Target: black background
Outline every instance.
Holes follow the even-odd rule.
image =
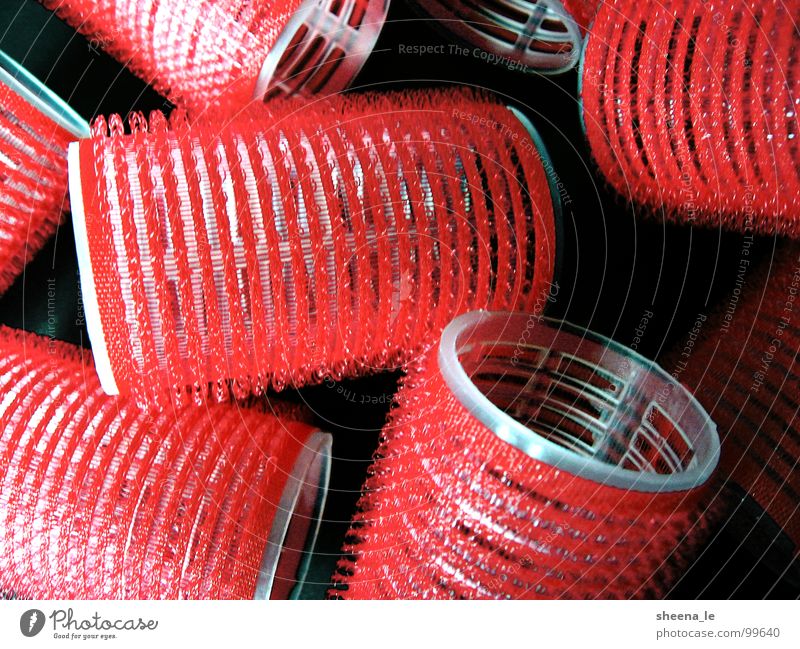
[[[525,75],[474,58],[447,54],[416,56],[399,53],[399,45],[448,43],[445,35],[395,0],[376,48],[354,86],[361,89],[412,88],[457,83],[495,90],[530,116],[542,136],[571,202],[563,207],[563,238],[558,278],[559,294],[548,315],[561,317],[604,334],[628,346],[645,311],[654,312],[638,351],[655,360],[688,329],[699,312],[705,312],[734,286],[742,237],[718,230],[667,226],[657,213],[646,220],[605,186],[593,167],[581,128],[577,98],[578,77],[575,71],[556,77]],[[0,48],[25,66],[88,120],[97,115],[156,109],[170,110],[172,105],[32,0],[4,0],[0,5]],[[329,499],[310,576],[302,597],[323,597],[399,375],[388,373],[366,379],[286,393],[282,396],[310,404],[321,427],[334,433],[334,462]],[[716,535],[695,566],[670,595],[677,597],[797,597],[800,593],[800,572],[775,527],[745,495],[741,495],[743,506]],[[79,284],[71,227],[68,221],[0,302],[0,322],[40,333],[55,325],[55,338],[89,346],[85,330],[77,325]],[[56,276],[56,321],[48,323],[47,282]],[[772,239],[757,240],[756,254],[771,255],[776,241]],[[373,405],[362,404],[362,395],[380,402]]]

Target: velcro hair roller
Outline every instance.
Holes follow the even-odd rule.
[[[218,399],[361,374],[405,362],[420,346],[433,344],[454,315],[478,308],[541,310],[552,280],[555,255],[553,199],[531,125],[521,115],[479,94],[444,91],[339,97],[311,108],[292,102],[259,109],[228,123],[192,123],[155,114],[148,123],[134,115],[129,136],[118,117],[96,124],[96,137],[72,145],[70,152],[71,196],[86,316],[100,379],[107,394],[130,393],[149,403],[168,393],[178,400]]]
[[[712,421],[692,397],[653,363],[604,338],[566,324],[526,314],[475,312],[458,317],[447,327],[436,350],[408,369],[367,481],[335,580],[334,596],[357,599],[412,598],[631,598],[664,596],[704,540],[710,527],[704,514],[711,490],[709,479],[718,461],[719,441]]]
[[[59,342],[1,328],[0,341],[0,583],[17,597],[40,599],[207,599],[287,597],[303,574],[327,487],[330,437],[309,426],[233,405],[143,411],[127,399],[103,395],[90,360],[81,359],[81,350]]]
[[[52,93],[8,56],[0,51],[0,294],[4,293],[57,228],[67,206],[67,146],[76,136],[88,135],[89,127]]]
[[[490,62],[526,72],[561,73],[573,68],[579,61],[584,34],[595,12],[598,0],[409,0],[421,13],[434,19],[440,27],[476,49],[473,54]]]
[[[677,222],[796,236],[800,193],[797,110],[800,99],[800,67],[798,63],[800,4],[796,1],[693,0],[618,0],[602,3],[586,43],[582,77],[583,118],[589,143],[598,167],[618,193],[652,213]]]
[[[800,442],[796,396],[800,390],[800,363],[797,358],[800,341],[800,247],[784,245],[773,258],[765,259],[757,268],[749,269],[749,262],[743,262],[737,284],[732,293],[716,307],[712,315],[700,314],[686,337],[670,351],[664,365],[697,396],[717,422],[722,440],[721,473],[744,489],[771,517],[800,551],[800,473],[798,469]]]
[[[211,106],[229,112],[243,107],[253,99],[261,100],[269,90],[289,93],[337,93],[348,86],[366,61],[378,37],[388,10],[389,0],[149,0],[142,2],[115,0],[39,0],[68,23],[176,104],[198,114]]]

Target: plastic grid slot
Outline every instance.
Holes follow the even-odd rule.
[[[331,596],[350,599],[531,598],[654,598],[666,595],[705,541],[715,521],[715,512],[708,509],[715,482],[707,479],[716,462],[713,426],[703,411],[678,384],[655,376],[652,366],[590,343],[588,338],[524,316],[518,328],[510,315],[500,338],[477,333],[460,347],[459,360],[472,385],[494,406],[527,429],[527,452],[502,421],[490,429],[484,422],[485,406],[457,397],[443,376],[442,355],[431,354],[409,368],[386,426],[340,561]],[[610,480],[585,477],[598,461],[613,472],[625,471],[630,487],[611,486]],[[707,464],[709,471],[692,477],[692,486],[680,489],[674,481],[682,472],[697,471]],[[535,459],[549,442],[557,446],[561,460]],[[643,475],[662,481],[649,492],[637,484]],[[658,396],[669,386],[679,398],[662,405]],[[566,470],[565,456],[570,458],[577,471]]]
[[[514,62],[519,69],[544,73],[561,73],[573,68],[580,59],[583,36],[594,14],[596,3],[592,0],[466,0],[410,0],[420,12],[435,19],[440,27],[472,45],[495,56],[500,61]]]
[[[0,581],[10,596],[39,599],[220,599],[253,597],[267,541],[289,473],[313,431],[311,427],[235,406],[140,411],[130,400],[103,395],[88,353],[56,341],[2,328],[0,340]]]
[[[148,122],[134,115],[131,135],[122,134],[123,122],[117,117],[95,125],[96,138],[72,145],[70,169],[83,292],[92,343],[104,388],[110,393],[132,393],[145,404],[171,394],[176,401],[219,399],[306,384],[398,366],[435,340],[454,315],[478,308],[534,310],[542,308],[553,277],[555,258],[554,208],[548,180],[529,129],[506,107],[463,90],[340,97],[310,109],[292,101],[251,112],[230,123],[190,124],[179,117],[169,124],[157,113]]]
[[[582,82],[583,117],[588,140],[599,169],[619,195],[645,208],[644,214],[682,223],[797,236],[800,211],[800,161],[797,112],[800,101],[797,24],[800,19],[800,3],[793,1],[679,0],[673,2],[620,0],[602,4],[586,43]]]
[[[286,28],[271,52],[265,65],[267,74],[272,67],[272,56],[277,60],[274,72],[260,80],[256,95],[269,99],[280,96],[303,95],[310,96],[335,94],[347,88],[356,76],[374,47],[389,10],[390,0],[315,0],[307,12],[299,12]]]

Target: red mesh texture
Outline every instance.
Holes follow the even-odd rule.
[[[584,118],[588,139],[600,170],[621,195],[675,221],[797,236],[800,194],[797,109],[800,98],[797,25],[800,18],[800,2],[779,0],[748,1],[722,0],[621,0],[603,3],[586,44],[582,92]]]
[[[247,104],[252,98],[256,82],[267,54],[302,0],[146,0],[139,2],[124,0],[39,0],[48,8],[56,11],[60,17],[175,103],[192,111],[201,112],[210,106],[233,110]]]
[[[742,271],[743,281],[707,320],[700,318],[688,336],[671,351],[665,364],[697,397],[718,424],[722,441],[721,468],[723,474],[744,488],[777,523],[800,551],[800,474],[797,467],[800,454],[800,430],[796,397],[800,388],[800,296],[800,247],[788,246],[752,272]]]
[[[4,293],[56,229],[63,217],[63,211],[66,206],[67,180],[67,164],[66,155],[68,143],[75,138],[5,85],[0,82],[0,294]]]
[[[144,412],[128,400],[103,395],[90,360],[82,360],[78,348],[3,328],[0,332],[0,431],[0,583],[20,597],[42,599],[252,598],[268,534],[288,475],[311,429],[304,424],[289,423],[258,412],[226,406]]]
[[[530,598],[648,598],[664,596],[707,537],[709,518],[703,517],[711,488],[705,486],[686,491],[647,493],[616,488],[576,476],[536,460],[502,440],[471,414],[446,386],[433,355],[411,368],[399,392],[355,516],[334,582],[338,584],[331,594],[349,599]],[[535,394],[549,381],[509,373],[509,358],[497,355],[482,364],[480,380],[472,373],[474,384],[518,421],[542,431],[555,422],[548,438],[562,435],[577,450],[590,429],[581,429],[581,417],[547,416],[559,397],[553,383],[546,393]],[[575,359],[543,351],[539,368],[574,365]],[[589,387],[580,400],[595,401]],[[600,385],[599,373],[587,380]],[[569,379],[560,386],[569,391]]]
[[[574,20],[584,34],[588,31],[597,12],[601,0],[559,0],[566,11]]]
[[[84,295],[96,295],[100,313],[86,315],[98,321],[92,339],[97,359],[100,342],[108,349],[104,387],[150,402],[169,392],[179,400],[258,393],[270,384],[277,389],[384,369],[405,361],[421,346],[434,343],[453,315],[478,308],[541,310],[552,279],[555,247],[552,199],[542,162],[526,128],[507,108],[467,93],[436,92],[341,98],[310,110],[292,102],[223,125],[167,123],[157,114],[148,125],[134,120],[135,135],[123,136],[119,118],[108,121],[113,135],[80,142],[79,160],[70,166],[74,181],[78,172],[85,215],[85,234],[76,216],[76,237],[88,241],[88,256],[81,268]]]
[[[410,0],[420,11],[436,20],[438,25],[489,55],[481,57],[494,63],[529,72],[563,72],[573,67],[579,60],[582,38],[596,10],[597,0],[426,0]]]

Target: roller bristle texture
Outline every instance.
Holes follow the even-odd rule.
[[[541,310],[554,273],[554,207],[543,164],[526,128],[506,107],[467,92],[436,92],[342,97],[311,108],[290,101],[228,123],[200,125],[176,118],[169,127],[158,115],[147,125],[135,119],[133,135],[121,136],[121,120],[108,120],[111,135],[80,143],[79,167],[93,285],[82,288],[97,294],[99,326],[117,389],[149,403],[168,393],[179,400],[218,399],[363,374],[402,363],[423,346],[431,344],[454,315],[478,308]]]
[[[142,411],[129,400],[103,395],[91,361],[80,357],[85,353],[65,344],[4,328],[0,330],[0,546],[0,584],[16,597],[39,599],[95,599],[252,598],[268,534],[290,469],[309,432],[308,427],[232,406]]]
[[[177,105],[199,113],[212,106],[231,111],[245,105],[252,100],[256,82],[267,54],[302,0],[148,0],[144,2],[130,2],[126,0],[39,0],[48,8],[89,39],[91,44],[107,52]]]
[[[652,493],[617,488],[577,476],[529,456],[503,440],[474,417],[449,389],[441,375],[435,353],[408,369],[371,467],[334,581],[331,597],[350,599],[546,599],[654,598],[666,595],[707,538],[713,516],[708,510],[710,487]],[[575,397],[575,377],[558,376],[559,368],[579,369],[580,361],[543,350],[538,372],[549,367],[550,377],[528,375],[528,383],[521,379],[524,359],[509,373],[511,357],[496,356],[481,362],[479,387],[516,419],[551,439],[574,432],[587,421],[577,414],[582,399],[595,399],[596,388]],[[572,418],[556,414],[570,402]]]
[[[800,551],[800,473],[797,468],[800,455],[800,430],[797,405],[794,398],[800,388],[800,294],[800,248],[795,244],[782,246],[776,254],[751,269],[746,257],[737,274],[737,287],[707,316],[701,313],[689,334],[670,351],[664,365],[694,393],[718,425],[722,442],[721,473],[748,492],[773,519]]]
[[[566,12],[576,23],[584,34],[588,31],[601,3],[601,0],[559,0]]]
[[[0,81],[0,296],[20,274],[25,266],[42,247],[61,222],[67,205],[67,146],[73,137]]]
[[[646,214],[678,222],[762,233],[800,236],[800,160],[797,112],[800,100],[800,66],[798,60],[800,2],[779,0],[750,1],[732,0],[678,0],[674,2],[619,0],[602,4],[587,41],[582,82],[583,117],[591,149],[600,170],[621,196],[643,207]]]

